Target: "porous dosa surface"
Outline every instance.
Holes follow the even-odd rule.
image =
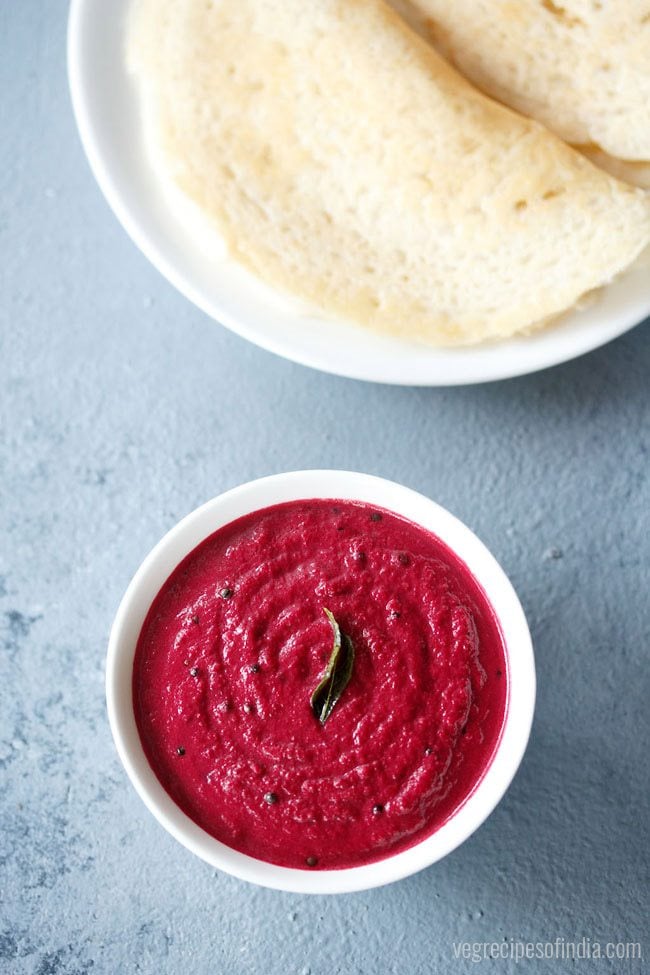
[[[610,280],[636,257],[650,237],[650,205],[644,194],[609,177],[540,126],[480,95],[381,0],[212,0],[137,0],[129,28],[128,60],[142,87],[144,117],[160,165],[220,230],[233,257],[273,285],[333,313],[390,334],[434,344],[473,343],[525,330],[573,305],[580,296]]]
[[[536,118],[569,143],[582,146],[595,145],[608,155],[632,162],[650,162],[650,2],[644,0],[448,0],[394,0],[405,15],[415,14],[424,33],[480,89],[528,116]],[[634,170],[628,170],[628,178],[635,178]]]

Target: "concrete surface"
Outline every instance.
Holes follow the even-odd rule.
[[[65,2],[4,2],[0,7],[2,305],[0,618],[3,626],[0,666],[0,971],[15,975],[121,975],[125,973],[256,973],[310,975],[500,971],[637,973],[648,964],[647,920],[650,843],[648,820],[648,490],[650,334],[644,325],[599,352],[543,374],[488,386],[449,390],[414,390],[365,385],[312,372],[264,353],[211,322],[176,293],[135,250],[99,195],[80,148],[70,110],[64,68]],[[392,887],[353,896],[312,899],[253,888],[215,872],[177,845],[150,817],[126,779],[112,745],[104,708],[103,663],[108,630],[123,589],[145,553],[180,516],[221,490],[264,473],[311,466],[345,466],[393,477],[436,498],[476,529],[510,573],[529,615],[538,657],[539,703],[530,749],[511,791],[482,829],[444,862]],[[545,960],[488,962],[454,959],[454,942],[578,941],[641,942],[645,961]]]

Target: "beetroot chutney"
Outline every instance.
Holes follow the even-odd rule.
[[[183,560],[157,594],[139,636],[134,663],[133,694],[136,720],[145,753],[160,782],[181,809],[207,832],[234,849],[274,864],[307,869],[351,867],[375,861],[411,846],[437,830],[469,796],[490,764],[504,723],[507,694],[507,663],[500,629],[485,595],[465,565],[435,535],[397,515],[357,501],[306,500],[274,506],[248,515],[216,531]],[[350,680],[325,723],[321,725],[309,702],[333,653],[333,629],[323,609],[329,609],[356,651]]]

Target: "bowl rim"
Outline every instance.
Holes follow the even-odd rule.
[[[173,286],[211,318],[265,350],[312,368],[358,380],[410,386],[449,386],[494,381],[535,372],[572,359],[607,343],[642,321],[650,312],[650,290],[645,269],[634,266],[603,288],[588,306],[568,313],[557,323],[523,336],[492,343],[449,349],[406,343],[327,316],[298,313],[291,301],[231,261],[221,266],[207,260],[200,243],[169,210],[168,202],[156,190],[156,172],[146,158],[135,89],[123,60],[123,22],[130,0],[115,0],[107,16],[105,0],[71,0],[67,46],[69,88],[78,131],[94,177],[113,212],[136,246]],[[347,354],[339,354],[343,343]]]
[[[521,604],[507,576],[484,544],[456,517],[429,498],[405,486],[377,476],[342,470],[308,470],[288,472],[259,478],[225,491],[188,514],[165,534],[141,563],[123,596],[111,629],[106,664],[106,693],[109,722],[117,751],[135,790],[159,823],[180,843],[209,864],[236,877],[263,886],[296,893],[323,894],[347,893],[381,886],[409,876],[439,860],[465,841],[488,817],[508,788],[525,753],[533,718],[536,682],[532,640]],[[289,868],[258,860],[228,847],[205,832],[178,807],[159,782],[145,756],[135,722],[132,695],[132,670],[137,638],[153,598],[178,563],[212,532],[245,514],[285,501],[318,498],[359,500],[394,511],[437,535],[467,566],[486,593],[502,629],[509,673],[509,691],[504,726],[492,762],[468,798],[440,829],[412,847],[381,860],[351,868],[312,871]]]

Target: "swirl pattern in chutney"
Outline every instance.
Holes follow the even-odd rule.
[[[507,659],[498,623],[483,591],[464,564],[435,535],[395,514],[360,502],[321,499],[292,502],[254,512],[214,532],[181,562],[156,596],[139,637],[134,664],[133,691],[136,721],[147,758],[166,791],[197,824],[227,845],[265,861],[303,869],[342,868],[372,862],[413,845],[439,828],[470,795],[491,762],[504,722],[507,696]],[[325,724],[315,718],[310,697],[325,673],[332,650],[332,627],[324,608],[328,609],[354,646],[354,664],[347,684]]]

